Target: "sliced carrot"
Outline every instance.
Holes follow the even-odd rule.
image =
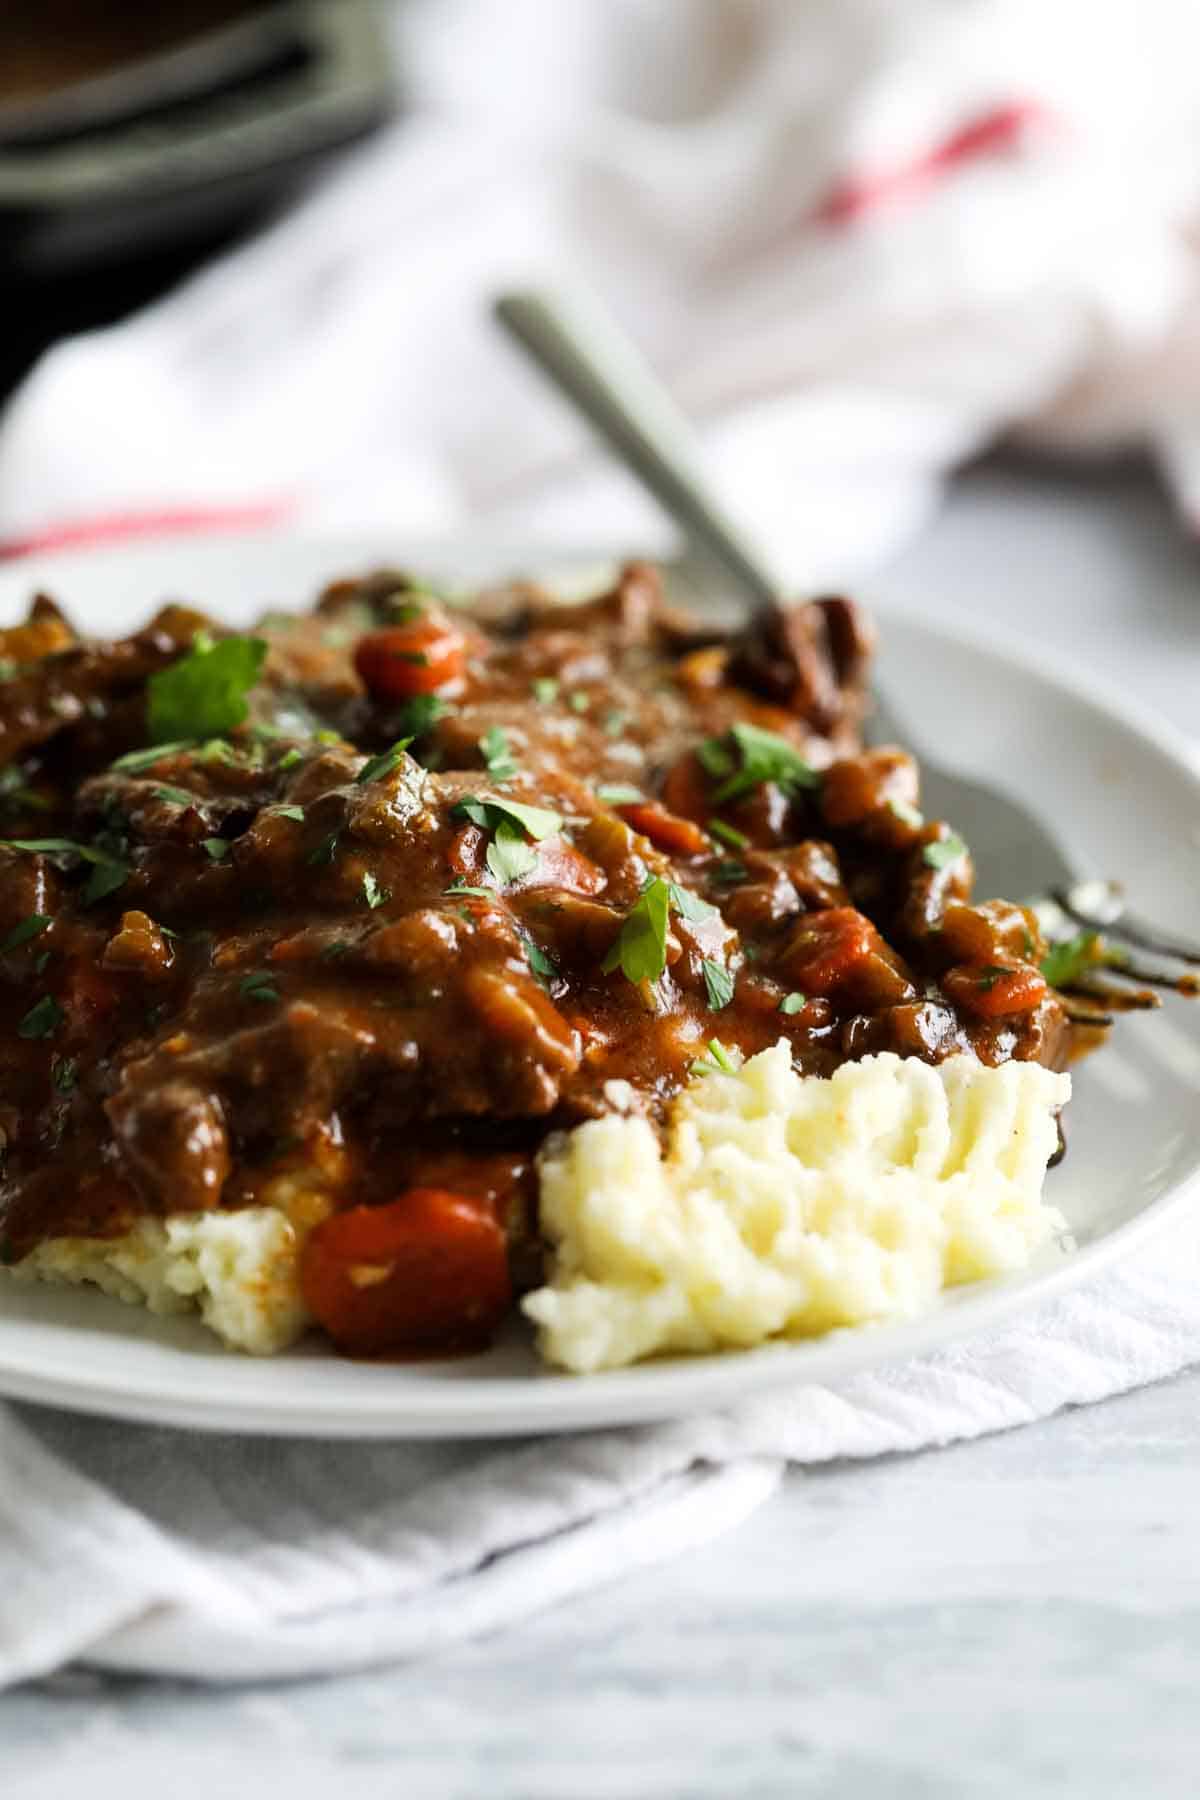
[[[356,645],[354,659],[356,670],[370,693],[378,699],[396,700],[434,691],[461,676],[465,659],[465,642],[462,634],[452,623],[428,616],[400,625],[365,634]]]
[[[335,1214],[314,1229],[305,1245],[301,1266],[301,1288],[310,1311],[342,1350],[363,1355],[470,1347],[486,1342],[508,1310],[512,1299],[504,1232],[487,1203],[445,1190],[414,1187],[394,1201],[378,1207],[359,1206]]]
[[[945,992],[959,1007],[977,1017],[988,1019],[1001,1018],[1031,1011],[1039,1005],[1047,993],[1047,982],[1037,969],[1027,964],[1019,963],[1012,966],[984,964],[959,965],[947,971],[941,982]]]
[[[702,854],[711,847],[706,833],[690,819],[679,816],[654,800],[620,805],[615,809],[623,819],[658,848],[669,854],[689,856]]]

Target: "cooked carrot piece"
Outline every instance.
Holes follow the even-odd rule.
[[[381,700],[402,699],[441,688],[461,675],[465,658],[464,635],[450,622],[427,616],[402,625],[369,632],[358,641],[354,656],[355,668],[370,693]]]
[[[1002,1018],[1035,1010],[1047,993],[1047,982],[1038,970],[1029,964],[1004,965],[974,964],[952,968],[944,975],[942,984],[947,995],[964,1010],[984,1019]]]
[[[710,848],[709,839],[703,830],[691,820],[673,813],[656,800],[621,805],[616,808],[621,817],[658,848],[667,853],[687,856],[702,854]]]
[[[316,1227],[307,1241],[300,1270],[304,1299],[314,1316],[341,1350],[363,1355],[476,1346],[486,1342],[512,1303],[505,1234],[486,1203],[437,1188],[413,1188],[388,1205],[355,1207],[335,1214]]]

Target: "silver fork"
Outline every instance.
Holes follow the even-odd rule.
[[[691,426],[628,339],[590,303],[539,290],[504,293],[495,303],[496,319],[585,418],[681,529],[688,552],[684,567],[692,574],[717,567],[754,610],[779,607],[787,599],[773,570],[718,503],[703,474]],[[1193,967],[1200,966],[1200,946],[1160,930],[1129,912],[1116,881],[1080,880],[1050,830],[1028,808],[993,785],[957,774],[927,755],[886,698],[875,689],[871,740],[904,744],[916,754],[922,771],[922,802],[927,815],[952,821],[970,841],[980,895],[1025,894],[1037,908],[1044,933],[1053,941],[1066,941],[1085,929]],[[1178,972],[1162,966],[1137,967],[1126,955],[1113,972],[1156,985],[1178,986]],[[1082,979],[1077,990],[1101,1001],[1105,991]],[[695,591],[704,598],[703,578]]]

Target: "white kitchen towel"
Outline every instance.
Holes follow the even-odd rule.
[[[283,1442],[126,1427],[23,1407],[0,1408],[0,1686],[82,1660],[103,1668],[230,1682],[328,1673],[424,1654],[466,1637],[512,1625],[535,1610],[698,1545],[740,1521],[770,1494],[785,1467],[922,1449],[1010,1427],[1171,1375],[1200,1357],[1200,1217],[1162,1231],[1101,1279],[962,1345],[826,1387],[788,1389],[718,1415],[516,1446]],[[815,1590],[826,1580],[816,1542],[798,1546],[798,1562]]]
[[[541,536],[654,545],[662,523],[488,323],[487,297],[503,284],[562,273],[595,289],[639,341],[698,422],[714,476],[785,575],[801,585],[853,580],[924,519],[950,465],[1013,430],[1062,446],[1151,445],[1187,519],[1200,511],[1200,10],[1186,0],[649,0],[410,0],[394,16],[405,106],[400,120],[273,227],[137,317],[51,349],[0,420],[0,536],[10,551],[161,527],[288,518],[314,526],[391,526],[397,539],[470,521]]]

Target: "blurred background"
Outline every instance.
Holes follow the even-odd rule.
[[[857,580],[893,555],[931,517],[949,472],[998,443],[1068,458],[1140,457],[1188,533],[1200,515],[1200,8],[1184,0],[403,0],[123,0],[47,0],[0,9],[0,392],[0,547],[7,554],[158,532],[257,525],[424,534],[483,525],[523,539],[664,545],[665,523],[501,338],[488,309],[499,289],[539,279],[595,296],[624,326],[694,420],[721,490],[787,579],[806,586]]]

